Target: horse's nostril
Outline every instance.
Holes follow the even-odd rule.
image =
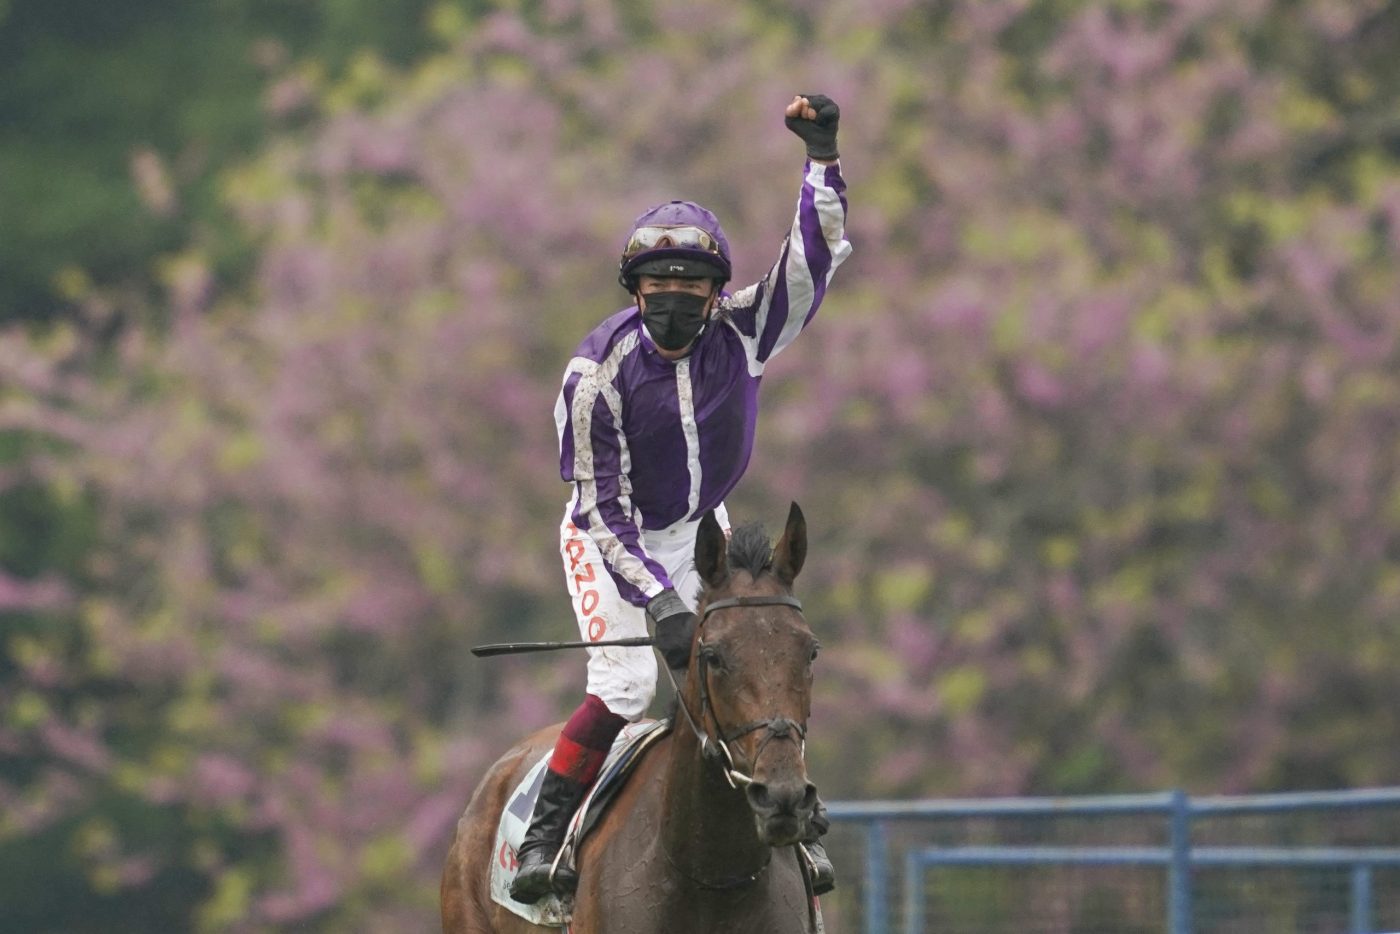
[[[759,782],[754,782],[747,786],[746,793],[752,808],[758,811],[768,811],[774,807],[773,801],[767,785]]]
[[[818,798],[818,791],[816,786],[811,783],[807,783],[800,807],[800,810],[806,814],[815,810]]]

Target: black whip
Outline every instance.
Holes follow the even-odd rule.
[[[509,654],[529,653],[562,649],[613,646],[650,646],[654,644],[652,637],[643,636],[599,641],[512,643],[493,644],[478,646],[471,649],[472,654],[481,657]]]

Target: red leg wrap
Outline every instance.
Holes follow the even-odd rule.
[[[550,770],[587,786],[595,779],[614,740],[626,722],[624,718],[609,711],[601,699],[593,695],[586,695],[585,701],[576,710],[565,725],[553,751],[549,766]]]

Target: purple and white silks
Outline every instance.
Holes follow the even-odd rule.
[[[685,358],[671,362],[659,356],[635,305],[607,318],[582,341],[567,367],[555,410],[561,455],[561,477],[575,486],[568,508],[571,521],[593,539],[620,593],[637,607],[672,584],[665,569],[646,552],[639,533],[699,518],[734,489],[747,467],[754,441],[758,390],[766,362],[788,345],[813,318],[833,272],[852,252],[845,235],[846,200],[839,165],[807,164],[794,220],[776,263],[762,281],[721,297],[710,323]]]

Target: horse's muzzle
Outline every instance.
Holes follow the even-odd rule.
[[[816,786],[809,782],[795,782],[773,783],[753,782],[746,787],[746,795],[754,813],[759,837],[766,844],[777,847],[790,845],[811,837],[811,822],[818,798]]]

